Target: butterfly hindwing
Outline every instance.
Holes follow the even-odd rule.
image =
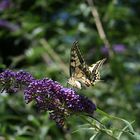
[[[100,72],[99,71],[106,59],[106,58],[103,59],[98,61],[94,64],[92,64],[89,68],[92,74],[91,73],[92,78],[91,76],[92,81],[92,85],[96,84],[95,83],[95,82],[100,81]]]

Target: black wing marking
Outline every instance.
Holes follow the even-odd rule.
[[[82,56],[80,51],[78,47],[78,43],[76,40],[73,44],[72,49],[71,47],[71,51],[70,66],[70,76],[72,76],[72,74],[76,72],[76,69],[77,67],[84,72],[86,69],[87,71],[87,66],[85,62],[83,57]]]

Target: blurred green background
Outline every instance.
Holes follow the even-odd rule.
[[[103,39],[101,38],[97,29],[95,17],[92,15],[88,1],[43,0],[0,0],[0,67],[1,71],[7,68],[18,70],[22,69],[31,73],[34,77],[39,78],[48,77],[59,82],[64,86],[66,86],[67,79],[69,78],[69,67],[70,51],[72,44],[75,40],[79,40],[79,46],[86,61],[89,65],[105,57],[108,58],[101,71],[101,73],[103,82],[100,82],[93,87],[88,88],[78,92],[85,95],[86,95],[96,103],[98,107],[109,114],[119,117],[131,122],[135,120],[133,126],[136,132],[140,133],[140,15],[139,0],[94,0],[95,7],[96,7],[107,39],[110,44],[110,48],[107,48]],[[86,123],[77,116],[74,116],[68,120],[69,130],[63,131],[52,121],[48,119],[48,113],[39,113],[33,104],[26,105],[23,98],[23,92],[15,95],[10,95],[0,94],[0,140],[8,139],[9,140],[28,140],[32,139],[39,140],[64,140],[62,139],[71,140],[88,140],[93,133],[93,131],[80,130],[74,133],[75,130],[79,129],[79,125]],[[103,140],[109,139],[103,133],[96,139]],[[122,140],[132,140],[127,134],[122,136]],[[113,51],[113,55],[109,54]],[[98,119],[102,119],[101,115]]]

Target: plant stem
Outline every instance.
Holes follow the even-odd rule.
[[[99,35],[103,42],[105,46],[108,50],[109,52],[109,56],[112,57],[113,56],[113,52],[111,48],[111,46],[104,31],[100,18],[97,10],[94,3],[93,4],[93,0],[87,0],[89,7],[90,5],[91,11],[91,12],[95,20],[95,22]]]
[[[101,132],[106,134],[116,140],[118,140],[118,139],[109,133],[108,134],[107,129],[103,129],[99,127],[96,125],[95,125],[86,118],[84,116],[80,115],[81,118],[89,124],[90,124],[90,126],[96,129]]]

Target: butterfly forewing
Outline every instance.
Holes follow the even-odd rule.
[[[72,74],[76,72],[77,74],[78,70],[84,71],[82,72],[87,71],[88,68],[85,62],[83,57],[82,56],[80,51],[78,47],[78,43],[76,40],[73,44],[72,49],[71,47],[71,51],[70,66],[70,76],[72,76]]]

